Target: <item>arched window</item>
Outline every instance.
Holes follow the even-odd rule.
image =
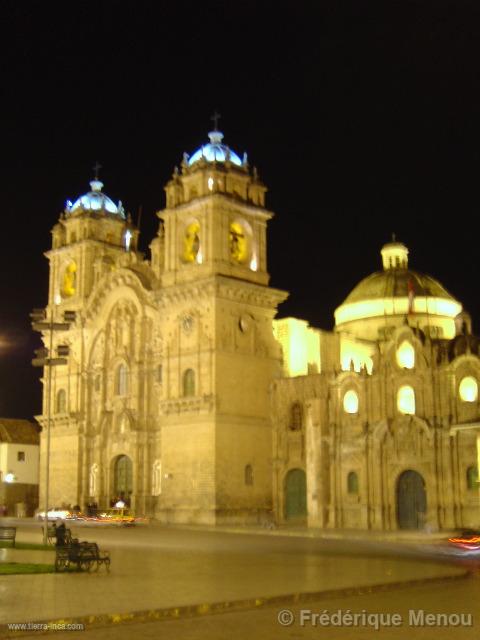
[[[359,487],[358,476],[356,472],[350,471],[347,477],[347,492],[350,494],[358,494],[359,490]]]
[[[415,394],[414,390],[411,386],[405,385],[400,387],[397,394],[397,408],[400,413],[408,415],[414,415],[416,407],[415,406]]]
[[[56,413],[60,414],[66,412],[66,392],[64,389],[60,389],[57,394],[56,403]]]
[[[354,390],[350,390],[345,393],[343,400],[343,407],[345,412],[350,414],[354,414],[358,413],[359,402],[358,395]]]
[[[187,397],[188,396],[195,396],[195,372],[191,369],[187,369],[183,375],[183,396]]]
[[[118,367],[116,371],[115,388],[116,394],[122,396],[127,395],[128,391],[128,370],[125,364],[121,363]]]
[[[232,221],[229,230],[229,235],[230,255],[232,260],[239,263],[244,263],[248,260],[250,251],[249,247],[251,236],[251,229],[246,221],[242,220],[243,221]]]
[[[407,369],[413,369],[415,365],[415,352],[414,348],[411,343],[406,340],[401,343],[398,349],[396,355],[397,363],[399,367]]]
[[[253,484],[253,470],[252,466],[250,464],[246,465],[244,473],[245,485],[250,486],[254,485]]]
[[[183,250],[183,258],[185,262],[201,262],[200,239],[200,225],[198,221],[193,221],[185,227],[183,242],[184,243]]]
[[[471,376],[465,376],[461,381],[459,387],[459,395],[461,400],[465,402],[475,402],[478,397],[478,384],[475,378]]]
[[[295,403],[291,405],[290,422],[290,429],[293,431],[298,431],[302,429],[303,423],[303,412],[302,407],[300,403]]]
[[[478,474],[478,470],[477,466],[471,466],[467,468],[466,476],[467,480],[467,488],[470,489],[477,489],[478,487],[478,480],[479,482]]]

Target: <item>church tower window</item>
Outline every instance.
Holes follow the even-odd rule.
[[[120,364],[116,370],[115,389],[117,395],[122,396],[127,395],[128,391],[128,370],[125,364]]]
[[[250,486],[252,486],[254,482],[252,465],[248,464],[245,468],[244,476],[245,480],[245,485]]]
[[[413,369],[415,365],[415,352],[414,348],[411,343],[405,340],[401,344],[398,349],[396,355],[397,363],[400,368]]]
[[[298,431],[302,429],[303,421],[303,414],[302,407],[300,403],[295,403],[291,406],[290,417],[290,430],[294,431]]]
[[[57,394],[56,403],[56,413],[60,414],[66,412],[66,393],[64,389],[60,389]]]
[[[183,375],[183,397],[195,396],[195,372],[191,369],[187,369]]]
[[[194,221],[189,223],[185,229],[183,241],[184,244],[183,249],[183,258],[184,262],[201,262],[200,230],[200,225],[198,221]]]
[[[63,297],[70,297],[74,295],[76,291],[76,282],[77,268],[76,263],[72,261],[66,267],[63,274],[63,279],[61,287],[61,293]]]
[[[348,390],[345,394],[343,400],[343,407],[345,412],[350,414],[354,414],[358,413],[359,403],[358,394],[353,390]]]
[[[461,381],[459,387],[459,395],[461,400],[465,402],[475,402],[478,398],[478,384],[475,378],[471,376],[465,376]]]
[[[238,221],[235,221],[230,224],[229,236],[230,254],[233,261],[243,264],[248,260],[249,254],[249,234],[250,230],[246,227],[246,223],[242,223]]]
[[[356,472],[352,471],[348,473],[347,480],[347,492],[350,494],[358,494],[359,492],[359,485],[358,476]]]
[[[398,410],[401,414],[408,415],[414,415],[416,410],[415,399],[415,394],[414,390],[411,386],[405,385],[400,387],[397,394],[397,406]]]

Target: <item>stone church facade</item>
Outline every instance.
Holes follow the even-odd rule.
[[[479,343],[470,330],[470,321],[459,303],[434,279],[408,269],[408,249],[394,240],[382,249],[383,269],[361,282],[337,311],[334,331],[316,330],[300,319],[274,319],[287,293],[270,287],[267,269],[267,225],[273,214],[265,208],[265,188],[254,168],[223,143],[221,132],[214,130],[209,142],[190,156],[186,155],[166,186],[166,208],[158,213],[160,224],[148,261],[137,248],[139,231],[121,206],[106,196],[98,179],[91,181],[91,190],[66,207],[52,231],[47,317],[60,322],[65,311],[76,311],[76,320],[67,331],[52,331],[52,346],[69,345],[68,365],[52,367],[51,389],[44,375],[41,451],[40,500],[45,483],[48,431],[50,435],[50,505],[97,503],[101,507],[122,496],[135,511],[168,522],[259,522],[269,519],[302,522],[315,527],[346,527],[382,529],[461,526],[478,521],[476,424],[478,420]],[[50,335],[44,334],[45,346],[50,347]]]

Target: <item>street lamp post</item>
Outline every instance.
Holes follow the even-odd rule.
[[[50,484],[49,479],[51,431],[51,397],[52,367],[56,366],[68,364],[69,347],[65,345],[57,346],[57,357],[53,357],[53,337],[55,331],[64,331],[69,329],[72,322],[74,322],[76,314],[72,311],[64,311],[64,322],[54,322],[54,307],[52,304],[50,318],[47,320],[45,309],[34,309],[30,316],[32,320],[32,327],[35,331],[44,332],[48,331],[49,336],[48,343],[48,348],[43,348],[36,350],[36,356],[32,361],[32,365],[38,367],[48,368],[47,398],[47,438],[46,461],[45,490],[45,515],[44,520],[45,524],[43,534],[43,544],[47,544],[48,517],[49,503],[49,494]]]

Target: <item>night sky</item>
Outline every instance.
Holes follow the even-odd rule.
[[[267,207],[277,213],[269,228],[269,267],[272,285],[292,292],[279,314],[307,318],[315,327],[333,328],[333,312],[361,278],[380,268],[379,250],[393,233],[410,248],[410,267],[434,275],[473,315],[474,329],[479,327],[480,307],[477,284],[480,148],[479,131],[480,3],[474,1],[290,2],[162,2],[23,2],[3,0],[0,12],[2,219],[0,338],[0,417],[29,417],[40,411],[40,371],[29,366],[38,338],[31,332],[28,314],[32,308],[46,305],[47,262],[42,253],[50,247],[50,231],[66,201],[88,191],[94,162],[101,162],[104,191],[115,201],[121,199],[135,220],[142,204],[141,247],[145,252],[159,225],[155,213],[165,205],[163,188],[185,150],[190,153],[207,140],[211,114],[218,109],[226,143],[240,155],[245,151],[269,189]]]

